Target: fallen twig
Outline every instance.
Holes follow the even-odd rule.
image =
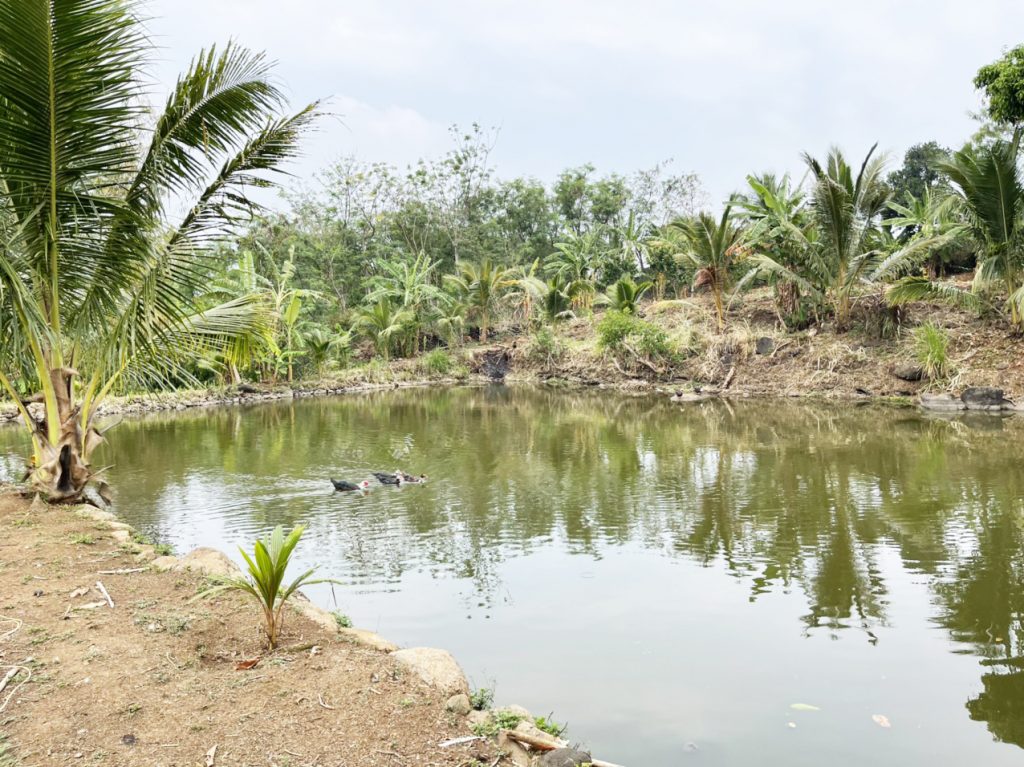
[[[138,573],[148,571],[149,567],[140,567],[138,568],[126,568],[111,570],[104,570],[98,571],[98,574],[109,575],[116,575]]]
[[[482,736],[471,735],[473,736],[463,736],[442,741],[437,745],[441,748],[448,748],[453,746],[465,744],[479,740],[483,740]]]
[[[724,381],[722,386],[723,390],[728,389],[732,381],[736,371],[736,367],[732,366],[729,371]]]
[[[0,683],[0,692],[2,692],[21,670],[25,672],[25,678],[16,684],[0,705],[0,714],[4,711],[19,689],[27,683],[31,678],[32,674],[31,669],[25,666],[12,666]]]
[[[548,751],[554,750],[560,746],[554,745],[551,741],[515,730],[505,730],[505,735],[509,738],[520,743],[530,746],[539,750]],[[595,767],[621,767],[623,766],[595,759],[591,759],[591,764]]]
[[[318,702],[320,706],[326,709],[334,711],[335,707],[326,703],[322,696],[323,695],[318,693]]]
[[[99,579],[96,583],[96,587],[104,597],[110,608],[114,609],[114,603],[107,590]]]

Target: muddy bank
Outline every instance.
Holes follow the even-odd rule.
[[[0,764],[102,764],[109,765],[492,765],[527,762],[531,753],[504,734],[497,743],[499,724],[552,746],[562,744],[536,728],[524,710],[476,711],[470,706],[470,690],[459,666],[445,651],[428,648],[399,649],[374,633],[340,626],[335,616],[302,599],[289,609],[279,650],[268,654],[260,635],[256,606],[234,593],[196,601],[213,576],[236,569],[222,553],[203,548],[179,559],[144,540],[112,514],[87,507],[49,507],[0,490],[0,592],[5,595],[0,624]]]

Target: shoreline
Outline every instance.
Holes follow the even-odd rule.
[[[59,709],[69,722],[88,716],[97,703],[76,691],[83,685],[118,686],[112,681],[101,681],[101,659],[109,659],[112,667],[105,671],[118,680],[125,679],[119,657],[129,655],[144,662],[157,658],[167,641],[194,633],[201,638],[191,646],[177,642],[165,653],[169,669],[160,671],[156,682],[132,682],[128,702],[116,711],[154,710],[154,730],[168,728],[158,702],[168,696],[165,677],[186,668],[200,678],[188,684],[226,695],[246,678],[236,675],[257,668],[296,665],[301,659],[306,668],[299,676],[336,679],[342,657],[361,658],[348,672],[374,664],[382,668],[370,674],[370,687],[360,673],[345,682],[359,687],[356,704],[321,691],[311,698],[309,708],[323,716],[362,726],[366,704],[389,694],[393,708],[373,711],[374,726],[384,728],[393,744],[398,734],[423,752],[423,758],[410,763],[460,766],[512,764],[522,767],[534,764],[537,756],[554,749],[569,749],[569,743],[536,727],[533,716],[519,705],[493,707],[471,689],[458,661],[442,648],[403,648],[368,630],[342,626],[334,614],[316,605],[301,592],[291,600],[284,637],[277,651],[267,652],[256,635],[259,618],[255,605],[236,594],[199,601],[191,595],[206,587],[210,578],[240,573],[238,566],[220,550],[202,547],[178,557],[161,551],[115,513],[90,506],[45,506],[38,498],[31,502],[14,486],[0,486],[0,528],[16,528],[0,547],[9,565],[17,557],[4,551],[37,551],[44,547],[54,562],[67,562],[51,574],[37,562],[35,570],[0,567],[0,585],[12,595],[9,614],[0,619],[0,669],[4,662],[17,663],[27,676],[15,674],[7,691],[6,730],[0,734],[0,757],[8,746],[17,760],[45,754],[61,762],[109,752],[119,735],[114,761],[102,763],[138,764],[145,746],[159,738],[139,723],[123,736],[117,731],[77,729],[70,748],[58,748],[61,713],[53,713],[53,730],[38,720],[37,710]],[[172,764],[197,763],[214,749],[194,737],[189,744],[174,744],[183,759]],[[391,765],[395,746],[365,753],[351,764]],[[102,620],[134,611],[127,637],[124,629],[105,631]],[[281,683],[286,691],[301,687],[310,680],[296,677],[298,670],[281,672]],[[74,625],[84,621],[90,630],[84,653]],[[106,545],[114,547],[99,559],[83,559]],[[51,696],[74,698],[66,712]],[[233,726],[226,708],[216,729]],[[413,726],[406,712],[422,708]],[[213,654],[207,643],[224,648]],[[350,739],[351,729],[336,733]],[[186,660],[188,653],[198,653],[198,659]]]

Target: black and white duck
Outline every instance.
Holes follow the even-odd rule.
[[[365,480],[359,483],[354,483],[343,480],[337,480],[332,478],[331,481],[336,491],[343,492],[357,491],[364,490],[368,490],[370,486],[370,482]]]

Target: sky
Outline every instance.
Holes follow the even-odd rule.
[[[500,177],[528,175],[549,183],[564,168],[591,162],[601,172],[627,173],[671,158],[674,171],[698,173],[713,204],[742,188],[747,173],[766,171],[803,173],[800,153],[822,154],[833,144],[858,161],[875,141],[897,167],[907,147],[927,139],[958,147],[974,129],[971,114],[983,103],[971,84],[977,69],[1024,40],[1023,0],[866,0],[838,3],[830,0],[718,1],[606,0],[361,0],[148,0],[149,30],[159,50],[153,73],[167,88],[201,47],[230,39],[266,52],[279,63],[275,72],[296,107],[322,99],[329,113],[306,143],[306,157],[292,168],[299,181],[313,183],[317,171],[343,155],[404,166],[422,157],[440,156],[451,147],[448,126],[475,123],[498,129],[492,160]]]

